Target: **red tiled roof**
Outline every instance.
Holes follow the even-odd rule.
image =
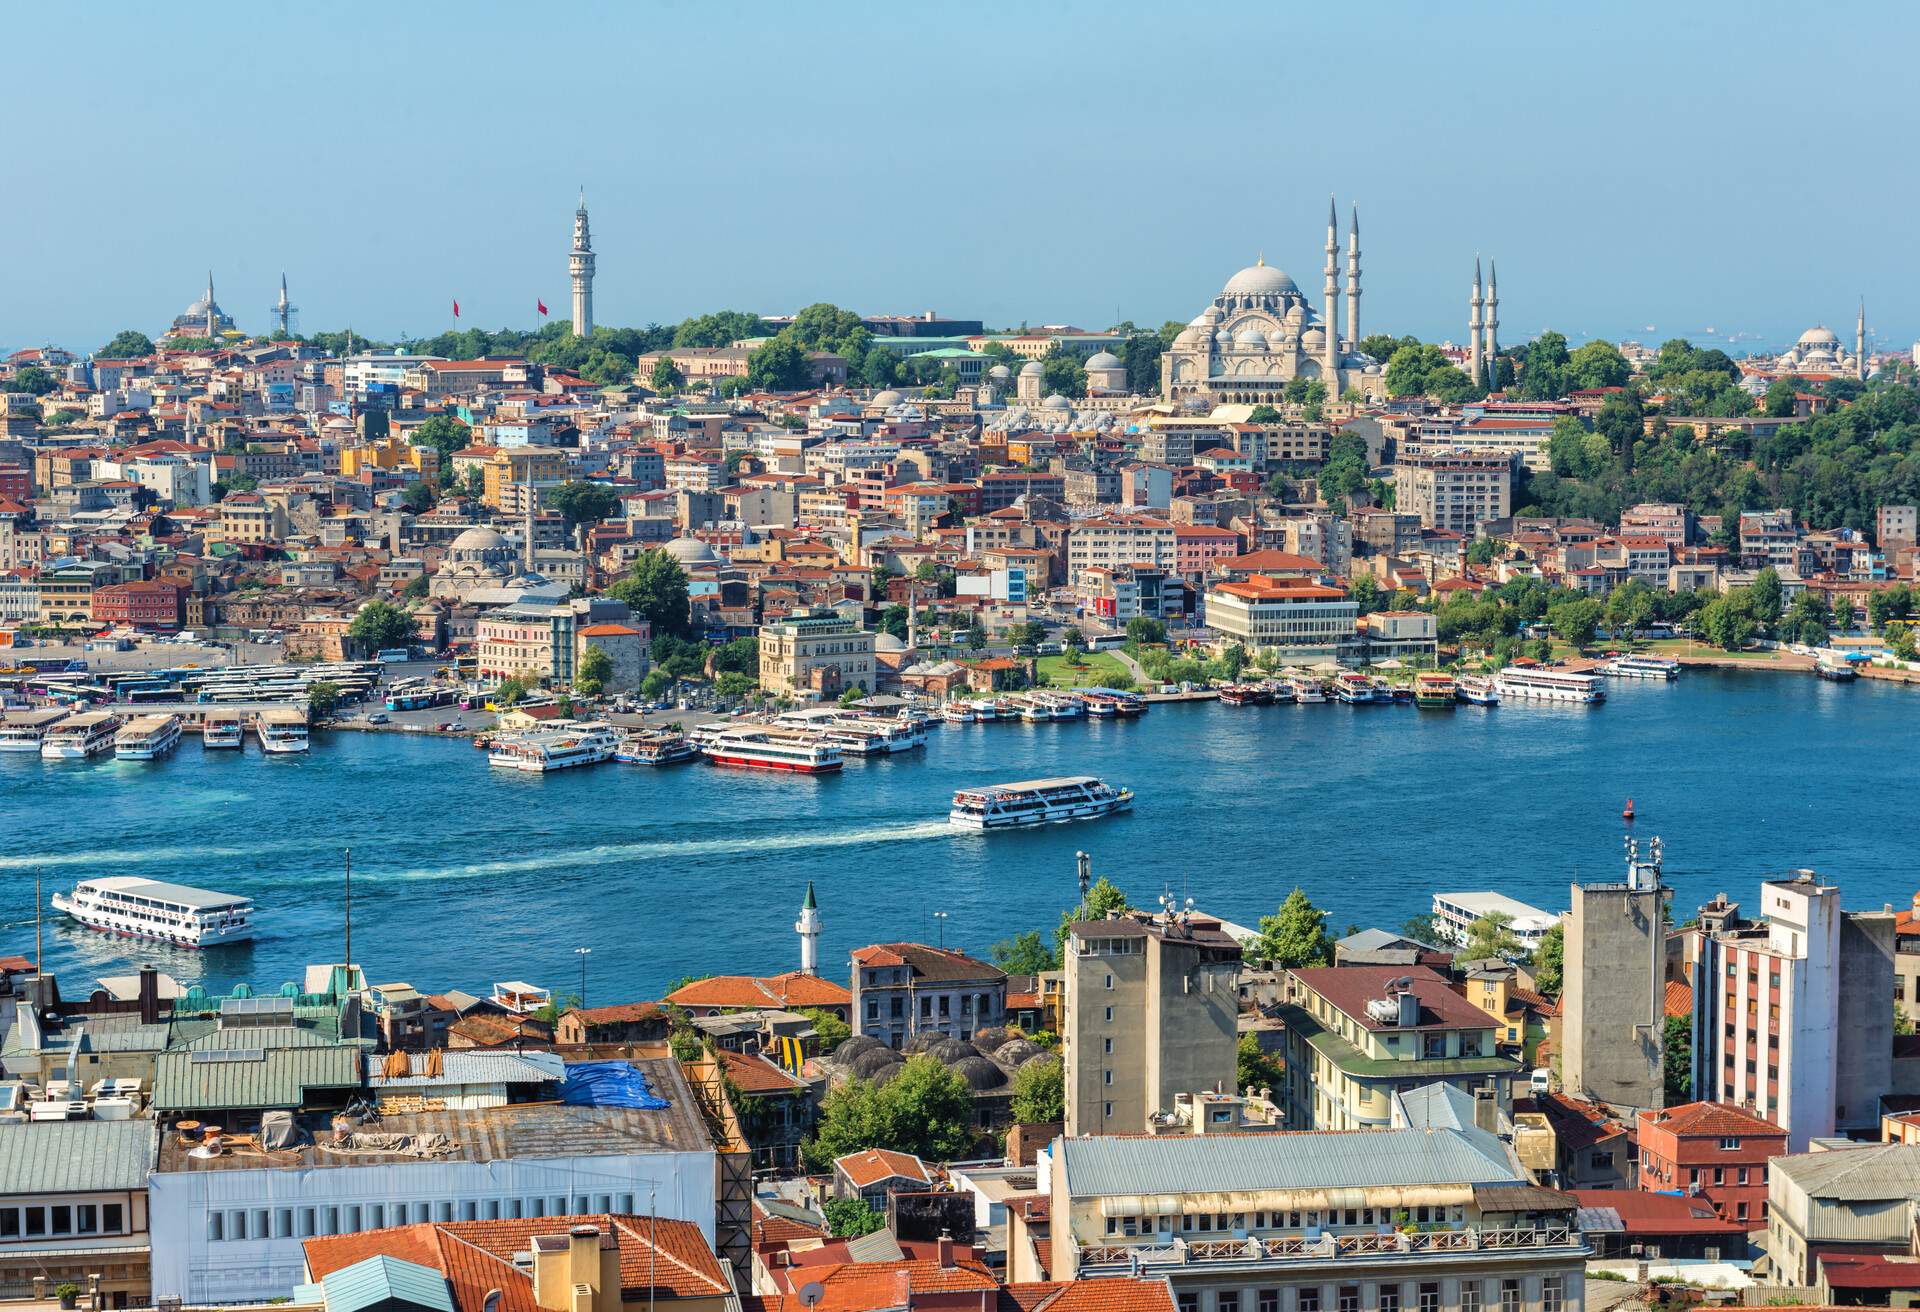
[[[1730,1104],[1702,1101],[1640,1114],[1642,1121],[1668,1131],[1679,1137],[1785,1137],[1786,1131],[1774,1123]]]
[[[722,975],[692,982],[669,994],[665,1001],[682,1006],[733,1008],[848,1006],[851,1000],[850,992],[842,986],[827,980],[793,971],[769,977]]]
[[[1389,982],[1407,978],[1421,1006],[1420,1026],[1425,1027],[1489,1029],[1496,1023],[1488,1014],[1451,990],[1445,978],[1426,966],[1346,966],[1298,968],[1290,972],[1302,985],[1326,998],[1330,1003],[1367,1030],[1403,1028],[1384,1026],[1367,1015],[1367,1002],[1384,997]]]
[[[775,1093],[790,1093],[807,1088],[806,1084],[775,1065],[763,1056],[737,1053],[723,1050],[720,1054],[727,1078],[744,1094]]]
[[[897,942],[871,945],[855,950],[850,954],[853,960],[863,965],[909,966],[916,978],[935,980],[990,980],[1004,977],[1004,973],[996,967],[960,952],[916,943]],[[987,667],[983,660],[979,667]]]
[[[1158,1277],[1104,1277],[1062,1282],[1038,1282],[1009,1284],[1000,1291],[999,1312],[1108,1312],[1172,1312],[1175,1305],[1168,1280]]]
[[[931,1175],[923,1162],[915,1155],[876,1148],[835,1159],[834,1166],[858,1188],[868,1188],[890,1178],[903,1178],[931,1184]]]
[[[1746,1223],[1722,1220],[1709,1202],[1684,1196],[1627,1189],[1571,1190],[1581,1208],[1610,1208],[1619,1214],[1628,1234],[1728,1234],[1745,1232]]]
[[[1693,1005],[1693,991],[1690,986],[1680,982],[1668,981],[1665,987],[1665,1006],[1664,1015],[1668,1017],[1685,1017],[1692,1015]]]
[[[592,1008],[577,1007],[570,1009],[567,1014],[575,1016],[586,1025],[618,1024],[638,1022],[661,1017],[665,1014],[659,1002],[639,1001]]]
[[[1560,1144],[1569,1150],[1578,1151],[1626,1133],[1626,1127],[1597,1104],[1554,1093],[1540,1093],[1533,1096],[1531,1104],[1533,1110],[1545,1116]]]

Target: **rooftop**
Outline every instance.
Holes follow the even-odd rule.
[[[1215,1136],[1070,1138],[1057,1141],[1066,1189],[1072,1198],[1129,1195],[1344,1189],[1417,1185],[1523,1183],[1523,1175],[1497,1137],[1476,1129],[1443,1130],[1391,1129],[1348,1132],[1289,1132]]]
[[[71,1193],[143,1190],[153,1154],[156,1128],[152,1120],[35,1122],[6,1127],[0,1134],[0,1195]]]

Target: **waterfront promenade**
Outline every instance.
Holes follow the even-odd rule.
[[[838,974],[847,947],[885,937],[938,938],[940,910],[949,941],[976,949],[1023,928],[1050,927],[1075,894],[1073,852],[1082,847],[1141,903],[1168,887],[1213,912],[1250,925],[1298,883],[1332,913],[1332,924],[1400,924],[1441,888],[1496,888],[1548,909],[1564,906],[1568,882],[1617,870],[1621,801],[1635,797],[1641,835],[1663,834],[1680,905],[1724,891],[1749,901],[1760,876],[1807,864],[1841,880],[1855,905],[1907,904],[1913,879],[1903,848],[1882,825],[1841,821],[1861,799],[1892,795],[1891,770],[1920,730],[1920,704],[1906,688],[1691,670],[1673,685],[1610,681],[1606,705],[1419,711],[1409,707],[1159,705],[1139,720],[935,727],[924,751],[853,762],[836,778],[767,777],[694,764],[658,770],[610,765],[546,777],[503,774],[464,742],[413,735],[318,733],[310,756],[265,760],[254,751],[206,754],[193,742],[162,763],[51,764],[30,756],[0,759],[0,879],[14,951],[32,952],[32,871],[44,864],[49,891],[87,875],[136,873],[253,895],[262,907],[260,941],[201,957],[152,951],[60,925],[47,933],[48,964],[87,979],[149,957],[185,980],[279,982],[340,953],[340,849],[355,848],[355,953],[374,975],[470,989],[506,977],[566,986],[577,970],[576,946],[590,946],[598,997],[637,997],[718,963],[771,970],[792,966],[791,915],[808,879],[816,881],[826,922],[823,957]],[[954,788],[1054,773],[1094,773],[1140,792],[1133,815],[1024,833],[958,833],[944,819]]]

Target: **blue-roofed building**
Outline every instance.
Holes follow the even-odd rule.
[[[1215,1135],[1094,1136],[1056,1139],[1039,1162],[1052,1202],[1044,1241],[1016,1222],[1008,1234],[1010,1279],[1024,1279],[1046,1243],[1052,1280],[1139,1272],[1169,1278],[1180,1312],[1357,1312],[1361,1309],[1564,1312],[1582,1307],[1586,1246],[1573,1221],[1573,1201],[1556,1191],[1535,1188],[1500,1137],[1470,1125],[1454,1128]]]

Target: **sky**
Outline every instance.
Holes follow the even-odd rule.
[[[1000,325],[1191,319],[1234,271],[1264,254],[1320,305],[1327,197],[1361,210],[1364,330],[1461,339],[1475,254],[1499,261],[1503,342],[1554,327],[1574,339],[1748,334],[1741,346],[1782,345],[1816,322],[1851,340],[1858,296],[1878,344],[1901,350],[1920,332],[1912,51],[1920,46],[1920,5],[1732,4],[1190,4],[1010,0],[1006,4],[776,3],[286,5],[185,3],[23,7],[8,16],[10,59],[0,93],[11,144],[0,156],[0,344],[94,348],[125,326],[157,336],[214,274],[219,302],[245,329],[263,331],[284,270],[305,331],[348,327],[385,339],[458,327],[534,326],[536,297],[563,316],[573,206],[584,184],[598,259],[596,322],[637,326],[727,307],[777,314],[823,299],[866,313],[940,313]]]

